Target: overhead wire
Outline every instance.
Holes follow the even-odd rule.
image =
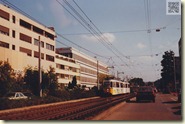
[[[46,27],[48,27],[44,25],[44,24],[40,22],[36,19],[25,12],[23,11],[19,8],[6,0],[1,0],[3,3],[9,6],[18,12],[31,19],[44,26]],[[56,34],[60,36],[64,39],[73,44],[86,51],[97,56],[108,59],[109,58],[107,58],[104,56],[103,56],[91,51],[90,50],[83,47],[79,45],[68,39],[63,36],[62,36],[58,33],[56,31]],[[69,46],[63,43],[58,40],[56,40],[57,42],[66,46]]]
[[[85,23],[86,26],[87,24],[87,28],[88,26],[91,31],[87,30],[97,39],[98,39],[99,43],[100,42],[108,49],[113,53],[123,62],[122,58],[119,56],[111,49],[110,44],[111,43],[107,44],[106,43],[108,42],[104,41],[106,40],[101,37],[104,35],[100,35],[87,21],[73,8],[66,0],[63,0],[74,13]],[[62,3],[57,0],[55,0],[59,3],[61,3],[59,4],[63,6],[61,7],[64,7],[64,5],[62,5]],[[99,37],[97,37],[98,34]],[[68,11],[69,13],[69,10]],[[74,18],[74,15],[73,16]]]
[[[99,33],[100,33],[102,38],[103,38],[103,41],[107,43],[107,44],[113,46],[110,48],[112,48],[119,54],[130,61],[130,58],[129,57],[125,55],[116,48],[109,40],[108,38],[106,41],[106,38],[102,32],[103,31],[100,31],[100,30],[93,22],[82,9],[75,1],[75,0],[72,1],[75,3],[75,4],[79,9],[85,16],[89,21],[95,28],[98,32]],[[125,66],[129,67],[130,69],[130,67],[126,62]]]

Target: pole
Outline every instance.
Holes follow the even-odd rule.
[[[97,59],[97,85],[99,91],[99,61]]]
[[[39,83],[38,81],[39,87],[39,96],[42,97],[42,90],[41,86],[42,78],[41,65],[41,48],[40,35],[39,37],[39,43],[38,48],[39,54],[38,63],[38,67],[39,79]]]
[[[175,61],[175,56],[173,55],[174,67],[174,77],[175,89],[176,93],[177,92],[176,83],[176,74]]]

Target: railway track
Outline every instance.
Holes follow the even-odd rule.
[[[83,120],[99,112],[104,110],[121,102],[129,99],[135,96],[135,94],[128,94],[124,95],[115,96],[107,97],[103,97],[105,98],[98,97],[89,99],[75,100],[77,101],[62,102],[49,104],[33,106],[29,107],[20,108],[16,109],[6,110],[0,111],[0,119],[3,120]]]

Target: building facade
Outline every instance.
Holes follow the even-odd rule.
[[[57,48],[56,51],[58,54],[71,58],[75,59],[75,60],[80,66],[80,81],[81,85],[85,85],[86,87],[90,87],[97,86],[97,75],[103,74],[108,75],[108,70],[107,65],[99,61],[97,61],[97,59],[91,57],[86,54],[82,53],[75,49],[71,47],[67,47],[69,48]]]
[[[71,58],[57,54],[56,55],[55,59],[56,67],[56,72],[58,79],[58,81],[59,85],[63,85],[66,86],[70,83],[68,82],[72,82],[74,76],[76,76],[77,82],[77,84],[80,84],[80,65],[76,63],[76,61],[72,58]]]
[[[73,77],[76,76],[77,84],[85,85],[89,87],[97,86],[97,73],[107,75],[108,73],[107,65],[85,54],[80,52],[73,48],[62,48],[56,49],[56,40],[55,42],[56,34],[54,28],[45,26],[39,23],[16,11],[7,6],[0,4],[0,53],[1,53],[0,57],[0,61],[8,61],[14,70],[14,71],[19,73],[23,73],[25,68],[28,67],[38,68],[39,62],[39,47],[40,45],[41,63],[41,68],[45,71],[49,70],[49,66],[54,68],[57,75],[59,84],[63,84],[66,85],[70,82],[72,82]]]
[[[55,37],[56,35],[54,30],[55,29],[46,27],[41,24],[38,23],[19,13],[12,9],[7,6],[0,4],[0,54],[1,52],[0,60],[3,61],[8,61],[12,67],[15,71],[23,71],[25,67],[29,66],[34,67],[38,67],[39,47],[39,39],[41,43],[41,61],[42,69],[46,70],[49,69],[49,66],[55,67]]]

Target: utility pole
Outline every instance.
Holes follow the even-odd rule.
[[[175,61],[175,56],[173,54],[173,58],[174,70],[174,81],[175,85],[174,83],[175,87],[175,91],[177,92],[176,83],[176,74]]]
[[[42,90],[41,86],[42,78],[41,63],[41,46],[40,35],[39,37],[38,40],[39,38],[38,50],[39,54],[38,63],[38,69],[39,77],[38,81],[39,89],[39,96],[42,97]]]
[[[95,57],[97,60],[97,87],[99,91],[99,62],[97,58],[95,55],[94,59]]]
[[[99,89],[99,61],[97,59],[97,79],[98,91]]]

